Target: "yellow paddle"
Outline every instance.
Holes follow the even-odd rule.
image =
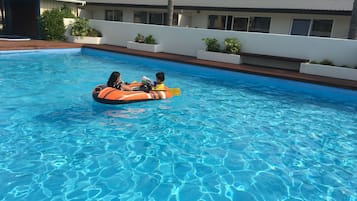
[[[168,88],[168,91],[174,96],[179,96],[181,92],[180,89],[181,88]]]

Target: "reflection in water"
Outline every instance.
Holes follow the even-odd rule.
[[[110,110],[104,111],[104,114],[107,116],[116,118],[120,118],[133,119],[138,118],[140,114],[145,112],[145,109],[143,108],[129,108],[129,109],[122,110],[124,109]]]

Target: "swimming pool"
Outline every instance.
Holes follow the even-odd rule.
[[[88,49],[70,49],[64,50],[11,51],[0,53],[0,200],[166,200],[170,201],[217,200],[259,200],[357,200],[357,170],[357,92],[296,82],[220,70]],[[90,94],[94,86],[105,82],[110,73],[115,70],[120,71],[125,81],[139,80],[142,75],[154,77],[156,71],[166,71],[166,86],[181,88],[181,95],[167,100],[134,103],[125,105],[105,105],[94,102]]]

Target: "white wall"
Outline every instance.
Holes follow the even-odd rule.
[[[138,33],[146,35],[151,34],[163,47],[164,52],[184,55],[195,56],[198,50],[206,48],[201,38],[209,37],[213,37],[219,40],[223,44],[224,39],[228,37],[237,37],[242,44],[242,51],[247,52],[287,57],[304,58],[311,60],[320,61],[324,59],[332,60],[337,65],[357,66],[357,40],[297,36],[274,34],[243,32],[215,30],[197,28],[173,27],[154,25],[96,20],[90,20],[90,25],[94,28],[100,30],[105,38],[107,44],[126,46],[127,41],[133,40]]]

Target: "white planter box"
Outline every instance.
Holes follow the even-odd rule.
[[[357,69],[342,67],[333,66],[327,65],[316,64],[306,63],[301,63],[300,68],[300,73],[310,74],[336,78],[344,79],[353,80],[357,81]]]
[[[197,58],[200,59],[204,60],[217,61],[221,62],[237,64],[241,64],[241,62],[240,55],[223,53],[218,52],[214,52],[202,50],[199,50],[197,53]]]
[[[128,41],[127,44],[127,48],[132,49],[140,50],[144,51],[153,52],[162,52],[162,46],[159,44],[151,44],[139,43],[131,41]]]
[[[103,44],[103,37],[94,37],[82,36],[84,37],[76,36],[67,36],[67,41],[77,43],[94,44]]]

